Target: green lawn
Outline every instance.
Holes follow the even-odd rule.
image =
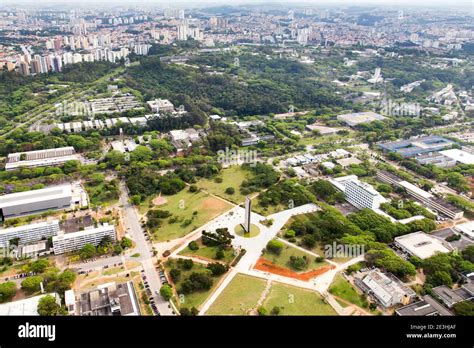
[[[309,261],[305,269],[298,271],[300,272],[304,272],[321,268],[327,266],[328,264],[326,261],[318,262],[315,261],[316,257],[304,251],[291,246],[286,244],[285,243],[283,249],[280,255],[278,255],[268,252],[264,253],[263,257],[268,260],[279,266],[297,271],[293,269],[290,265],[290,257],[293,256],[301,257],[306,256]]]
[[[279,315],[337,315],[334,309],[327,303],[321,297],[317,292],[305,289],[295,287],[279,283],[273,283],[271,287],[270,291],[263,304],[264,308],[270,313],[274,307],[279,307],[280,311]]]
[[[216,217],[232,207],[231,205],[206,193],[202,192],[191,193],[187,187],[176,195],[168,196],[162,196],[168,200],[165,204],[153,207],[156,209],[167,210],[173,215],[169,218],[162,220],[162,225],[152,232],[153,239],[158,242],[176,239],[182,237]],[[172,220],[173,218],[177,220],[174,223]],[[192,214],[197,211],[196,215]]]
[[[217,277],[212,277],[213,281],[213,286],[207,291],[197,291],[186,295],[180,294],[176,299],[176,295],[173,299],[174,301],[179,307],[186,307],[190,309],[193,307],[200,308],[200,307],[215,289],[217,285],[220,280],[224,275]],[[189,277],[193,272],[202,273],[206,273],[210,274],[211,272],[207,270],[205,265],[196,263],[194,263],[194,266],[189,270],[180,269],[181,273],[180,278],[178,282],[175,286],[176,291],[179,295],[179,290],[183,281]],[[170,258],[165,264],[165,269],[168,273],[173,268],[178,268],[176,260]]]
[[[273,206],[263,207],[258,204],[258,196],[256,196],[252,198],[252,211],[253,211],[263,216],[266,216],[271,215],[284,210],[288,209],[288,207],[284,205],[278,204],[280,205]]]
[[[91,183],[87,183],[84,185],[90,200],[91,205],[96,206],[108,206],[117,202],[119,198],[119,192],[118,185],[113,181],[109,181],[105,180],[104,182],[97,185],[92,185]]]
[[[310,213],[306,214],[303,214],[292,216],[284,226],[280,232],[281,238],[287,240],[284,236],[285,232],[288,230],[292,223],[296,222],[305,223],[309,220],[311,215],[316,213]],[[325,255],[324,245],[318,242],[313,248],[308,248],[303,245],[300,245],[302,237],[298,236],[295,237],[296,241],[295,244],[311,251],[319,255],[324,257]],[[330,260],[339,263],[343,263],[348,261],[352,258],[342,257],[337,257]]]
[[[368,304],[366,299],[359,295],[350,283],[345,279],[344,279],[342,275],[338,274],[334,279],[328,290],[332,294],[358,306],[364,308],[368,308]]]
[[[237,274],[214,302],[206,313],[206,315],[242,315],[246,314],[248,310],[256,307],[259,299],[264,289],[265,289],[266,281],[262,279],[242,274]]]
[[[211,260],[214,260],[222,262],[231,263],[235,257],[233,248],[224,249],[224,258],[220,260],[216,260],[216,252],[220,249],[216,246],[206,246],[202,244],[201,239],[196,241],[199,247],[199,250],[191,250],[188,246],[179,253],[179,255],[190,256],[196,256]]]
[[[222,170],[218,177],[223,178],[221,183],[216,182],[215,178],[209,179],[203,179],[197,182],[197,186],[202,189],[206,190],[208,192],[237,204],[244,202],[245,196],[240,193],[240,185],[244,180],[252,175],[251,173],[243,169],[239,165],[235,165],[228,168]],[[235,191],[231,196],[224,191],[229,187],[233,187]]]

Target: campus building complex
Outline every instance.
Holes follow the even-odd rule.
[[[404,157],[412,157],[426,153],[430,153],[442,150],[453,145],[454,143],[453,141],[443,138],[439,136],[428,136],[424,137],[421,137],[398,141],[379,144],[379,146],[383,151],[390,152],[395,152]]]
[[[60,232],[57,236],[53,237],[53,250],[56,255],[75,251],[81,249],[84,245],[89,244],[96,246],[102,241],[104,237],[109,237],[112,242],[116,241],[115,227],[112,225],[105,224],[96,228],[86,228],[85,230],[68,233]]]

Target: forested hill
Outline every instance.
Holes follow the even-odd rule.
[[[140,65],[130,68],[127,74],[127,84],[134,89],[140,90],[146,99],[158,97],[167,98],[176,103],[178,95],[183,94],[189,97],[203,111],[210,111],[214,108],[219,108],[227,115],[235,115],[242,116],[286,112],[292,104],[297,109],[314,108],[320,106],[334,107],[343,106],[344,102],[342,98],[336,94],[333,87],[319,79],[315,70],[300,63],[281,59],[268,59],[258,56],[239,56],[238,66],[234,62],[234,56],[230,55],[214,55],[197,57],[187,65],[165,64],[156,56],[143,58]]]

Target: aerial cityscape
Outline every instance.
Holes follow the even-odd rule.
[[[435,6],[384,3],[248,2],[183,3],[137,2],[20,3],[0,3],[0,316],[156,316],[274,316],[440,316],[474,316],[474,8],[469,1]]]

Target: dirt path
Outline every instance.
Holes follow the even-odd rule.
[[[272,281],[271,279],[267,279],[266,285],[264,290],[263,290],[259,299],[255,307],[248,310],[248,314],[253,315],[258,315],[258,308],[260,308],[263,304],[265,300],[270,292],[272,283]]]

